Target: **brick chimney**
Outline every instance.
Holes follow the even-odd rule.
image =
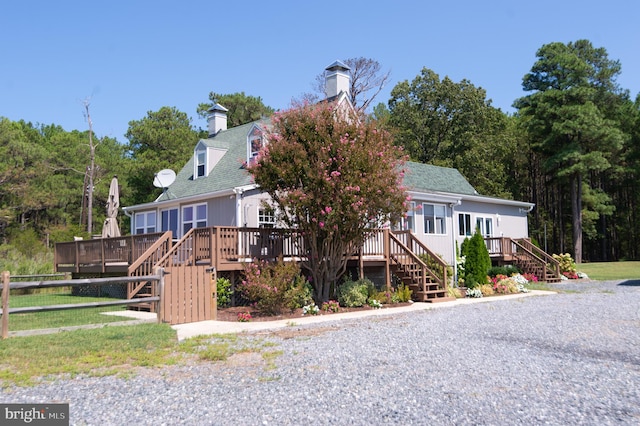
[[[325,79],[325,93],[328,99],[331,99],[337,96],[342,92],[348,95],[350,91],[350,76],[349,74],[350,68],[340,60],[337,60],[326,68]]]
[[[219,131],[223,130],[227,130],[227,111],[229,110],[217,103],[215,103],[208,111],[208,129],[209,137],[216,135]]]

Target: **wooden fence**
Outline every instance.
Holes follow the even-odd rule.
[[[164,268],[165,277],[160,287],[160,316],[163,322],[167,322],[173,325],[178,324],[215,319],[217,318],[216,281],[217,277],[215,269],[204,265],[181,265]]]
[[[132,299],[117,299],[106,301],[85,303],[22,307],[18,308],[9,308],[10,289],[40,289],[58,287],[77,287],[90,285],[94,286],[118,284],[123,284],[133,281],[149,281],[154,280],[160,282],[160,287],[162,287],[163,274],[162,271],[155,275],[136,277],[120,277],[66,280],[11,282],[10,273],[6,271],[2,273],[2,306],[1,317],[2,339],[7,338],[9,333],[9,314],[15,314],[40,312],[98,307],[105,306],[115,306],[128,305],[142,303],[159,303],[160,298],[159,295],[148,297]],[[160,312],[157,319],[161,320]]]

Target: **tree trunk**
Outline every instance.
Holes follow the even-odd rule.
[[[582,220],[581,211],[582,207],[581,198],[581,177],[580,173],[576,173],[571,178],[571,192],[572,214],[573,241],[574,253],[574,259],[577,264],[582,263]]]

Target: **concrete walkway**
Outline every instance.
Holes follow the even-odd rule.
[[[476,303],[487,303],[526,297],[557,294],[555,292],[549,291],[534,290],[527,293],[521,293],[509,295],[478,298],[466,298],[448,302],[428,303],[416,302],[408,306],[360,311],[356,312],[312,315],[293,319],[271,321],[253,322],[204,321],[184,324],[174,325],[179,341],[189,338],[202,335],[240,333],[279,329],[286,327],[320,323],[375,316],[390,315],[414,311],[447,308]]]

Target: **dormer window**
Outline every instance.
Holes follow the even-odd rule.
[[[196,178],[203,177],[206,175],[206,150],[196,151],[195,161],[196,163]]]
[[[247,161],[249,164],[253,162],[258,155],[260,151],[264,145],[264,139],[262,130],[256,124],[251,130],[248,135],[247,140]]]

